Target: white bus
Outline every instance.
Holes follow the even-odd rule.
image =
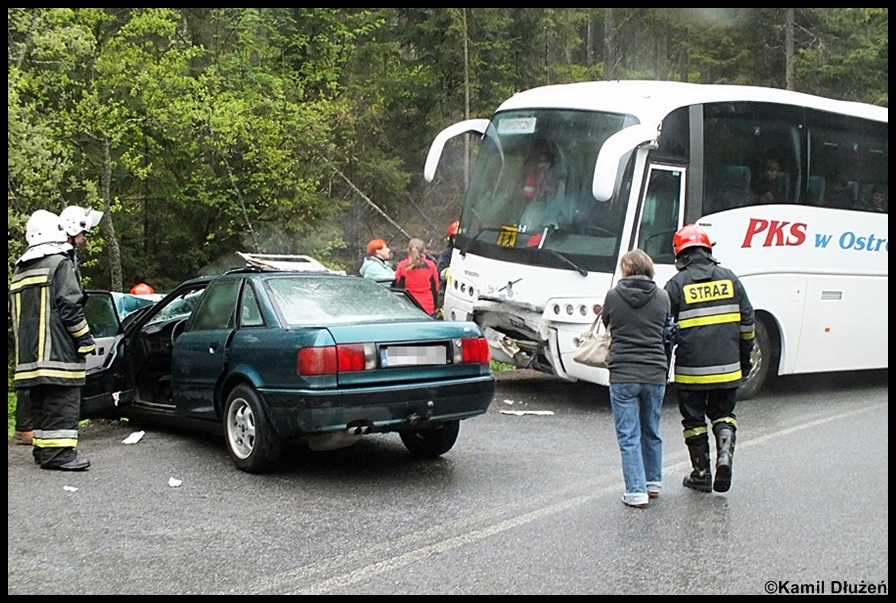
[[[754,369],[739,391],[741,399],[754,396],[769,376],[888,367],[888,109],[770,88],[652,81],[613,81],[544,86],[516,94],[501,105],[491,119],[470,119],[444,129],[433,141],[425,166],[425,179],[433,182],[440,159],[462,162],[462,145],[448,140],[470,132],[480,138],[461,214],[443,306],[445,320],[474,320],[484,328],[497,361],[547,372],[568,379],[608,385],[608,371],[574,362],[575,339],[594,320],[594,309],[618,277],[618,258],[629,249],[642,248],[653,258],[660,287],[675,273],[672,236],[684,224],[697,223],[711,235],[716,259],[742,277],[757,318],[757,355]],[[771,181],[763,185],[760,178],[768,171]],[[871,201],[883,197],[882,211]]]

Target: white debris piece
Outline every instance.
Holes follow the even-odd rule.
[[[178,487],[182,484],[182,480],[178,479],[174,477],[170,477],[168,483],[169,486],[175,488],[173,487]]]
[[[66,485],[66,486],[63,487],[64,492],[65,491],[71,492],[75,492],[79,489],[78,488]]]
[[[134,432],[122,441],[123,444],[135,444],[140,441],[145,434],[145,431],[138,431]]]
[[[504,414],[518,416],[528,415],[547,416],[554,415],[554,411],[540,410],[521,410],[517,411],[513,410],[502,410],[501,413]]]
[[[506,404],[510,405],[514,404],[514,402],[513,400],[505,399],[504,398],[503,403]]]

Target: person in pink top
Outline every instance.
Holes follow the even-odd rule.
[[[407,290],[428,314],[435,315],[440,282],[438,273],[435,263],[425,255],[425,242],[417,237],[409,240],[407,258],[398,263],[395,274],[395,282],[396,286]]]

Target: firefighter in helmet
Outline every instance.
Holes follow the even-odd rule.
[[[94,341],[84,315],[82,292],[69,254],[71,246],[59,216],[45,210],[37,210],[29,219],[26,226],[27,249],[17,261],[9,289],[10,309],[15,337],[15,358],[14,381],[17,391],[25,390],[30,400],[34,423],[32,450],[36,462],[44,469],[68,471],[84,471],[90,466],[89,461],[78,456],[77,450],[81,391],[86,376],[86,356],[94,351]]]
[[[87,209],[77,206],[67,206],[59,215],[63,227],[68,237],[68,242],[72,248],[69,253],[80,285],[82,281],[80,266],[80,260],[76,249],[85,241],[89,231],[98,224],[104,213],[88,208]]]
[[[690,223],[674,233],[673,242],[677,272],[664,286],[670,297],[672,314],[679,327],[674,373],[675,388],[682,420],[684,439],[690,455],[692,470],[683,480],[683,486],[702,492],[726,492],[730,489],[737,422],[735,412],[737,388],[751,370],[754,338],[754,312],[744,287],[734,272],[721,266],[711,254],[713,245],[705,231]],[[715,437],[716,447],[715,481],[710,466],[710,450],[707,419]]]
[[[455,220],[448,226],[446,238],[446,247],[440,253],[437,259],[436,265],[443,287],[447,279],[447,271],[449,267],[453,250],[455,245],[456,236],[459,228],[459,220]]]

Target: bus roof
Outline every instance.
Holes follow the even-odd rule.
[[[700,84],[671,81],[637,80],[616,80],[550,85],[519,92],[500,105],[498,111],[541,108],[605,111],[634,115],[644,124],[658,123],[672,110],[689,105],[713,102],[753,101],[807,107],[829,112],[861,117],[888,124],[888,108],[869,104],[838,100],[781,89],[753,86],[718,84]]]

